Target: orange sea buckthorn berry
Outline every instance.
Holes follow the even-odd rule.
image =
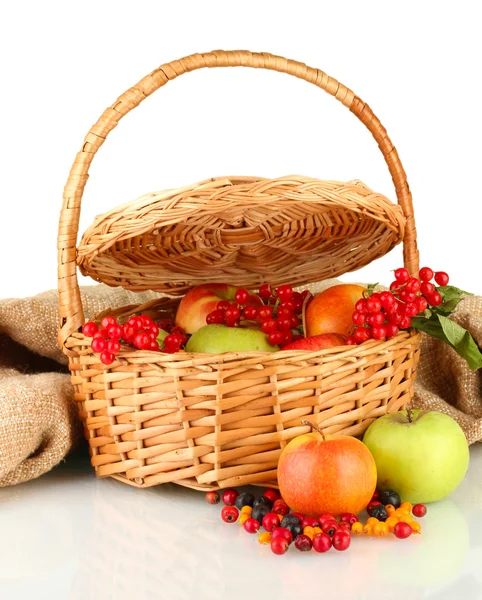
[[[398,519],[407,513],[399,508],[395,510],[390,516],[396,517]]]
[[[271,543],[271,533],[266,531],[267,532],[263,532],[258,535],[258,542],[261,544],[266,545]]]
[[[251,514],[253,509],[254,508],[248,505],[246,505],[242,507],[240,512],[242,513],[240,514],[246,514],[250,516],[251,516]]]
[[[411,512],[413,507],[411,503],[406,501],[401,503],[400,508],[401,509],[406,511]]]
[[[383,537],[387,535],[388,533],[388,525],[384,522],[379,522],[374,525],[373,529],[375,536],[379,537]]]
[[[367,525],[368,524],[374,525],[380,522],[379,521],[376,517],[369,517],[367,521]]]
[[[363,528],[363,534],[364,532],[367,536],[371,536],[373,533],[373,524],[369,524],[367,523]]]
[[[394,532],[394,528],[398,521],[397,517],[393,516],[390,516],[385,522],[387,526],[390,533],[392,533]]]
[[[303,534],[308,536],[312,540],[315,534],[314,532],[314,528],[310,526],[306,526],[303,530]]]
[[[405,514],[401,516],[400,516],[398,520],[401,522],[410,524],[414,521],[413,517],[409,514]]]
[[[422,528],[421,524],[416,521],[414,521],[410,523],[409,524],[412,529],[413,533],[418,534],[420,534],[422,529]]]
[[[250,517],[250,515],[246,513],[242,513],[239,518],[238,521],[238,522],[240,525],[244,525],[245,521],[249,519]]]
[[[362,534],[364,530],[364,527],[362,523],[358,521],[358,522],[353,523],[352,528],[351,526],[351,531],[353,534],[358,536]]]
[[[315,527],[313,528],[314,532],[314,536],[315,535],[322,533],[322,528],[320,527]]]
[[[391,504],[387,504],[385,507],[386,510],[389,516],[396,510],[394,506]]]
[[[279,519],[279,520],[281,524],[282,519],[283,520],[284,517],[285,516],[279,513],[276,513]]]

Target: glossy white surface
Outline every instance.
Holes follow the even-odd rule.
[[[476,600],[482,597],[482,448],[481,444],[471,447],[471,462],[466,479],[450,498],[428,507],[428,515],[422,519],[423,534],[406,540],[355,538],[348,552],[331,551],[325,555],[302,553],[293,548],[284,556],[276,556],[236,524],[226,525],[220,519],[220,506],[207,505],[202,494],[172,484],[140,491],[113,480],[95,480],[84,455],[73,457],[49,474],[33,482],[0,490],[0,596],[2,600],[32,599],[67,600],[111,599],[122,600],[178,599],[241,600],[311,598],[363,600],[398,599]]]

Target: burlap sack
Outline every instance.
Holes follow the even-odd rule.
[[[15,299],[0,301],[0,486],[12,485],[38,477],[60,462],[81,438],[82,430],[76,417],[69,376],[66,367],[67,362],[57,345],[57,293],[50,291],[29,299]],[[471,372],[464,361],[448,346],[431,338],[425,338],[417,379],[415,406],[445,412],[458,421],[471,443],[482,440],[482,371]],[[82,288],[83,305],[87,319],[109,307],[113,308],[137,302],[145,302],[157,296],[153,293],[134,294],[121,289],[114,289],[101,285]],[[472,332],[478,344],[482,345],[482,298],[471,297],[462,302],[454,319]],[[323,288],[338,282],[324,282]]]

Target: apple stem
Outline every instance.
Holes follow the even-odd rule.
[[[409,405],[406,405],[405,409],[407,413],[407,418],[409,423],[412,423],[413,419],[413,413]]]
[[[300,422],[304,425],[307,425],[318,432],[322,437],[323,441],[326,441],[326,438],[323,431],[315,424],[310,421],[304,419]]]

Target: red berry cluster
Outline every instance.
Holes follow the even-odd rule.
[[[442,287],[449,283],[449,276],[444,272],[434,273],[429,267],[423,267],[419,273],[419,278],[412,277],[406,268],[395,269],[395,279],[390,286],[390,291],[377,292],[373,293],[367,298],[360,299],[356,304],[352,319],[356,327],[353,332],[347,339],[346,344],[351,345],[359,344],[371,339],[380,340],[392,338],[398,334],[400,330],[409,329],[412,323],[412,318],[424,312],[429,306],[435,307],[441,304],[442,296],[431,281],[435,276],[435,282]]]
[[[270,284],[263,284],[259,291],[259,297],[264,301],[264,305],[260,307],[250,303],[250,293],[242,287],[236,291],[234,302],[223,300],[219,301],[215,310],[210,313],[206,319],[207,324],[224,324],[231,327],[239,326],[241,320],[254,321],[260,324],[262,330],[268,337],[269,344],[284,346],[304,336],[296,332],[301,323],[301,315],[304,301],[309,292],[296,293],[290,285],[283,285],[272,291]]]
[[[101,321],[99,330],[97,323],[91,321],[84,324],[82,331],[86,337],[92,338],[91,348],[95,353],[99,353],[101,362],[107,366],[114,362],[116,354],[120,351],[122,341],[139,349],[154,351],[159,351],[160,347],[157,339],[160,329],[171,330],[164,340],[164,352],[171,353],[179,351],[180,347],[188,341],[181,328],[173,327],[171,322],[166,320],[157,324],[147,315],[133,316],[123,325],[117,322],[116,318],[112,316],[106,316]]]

